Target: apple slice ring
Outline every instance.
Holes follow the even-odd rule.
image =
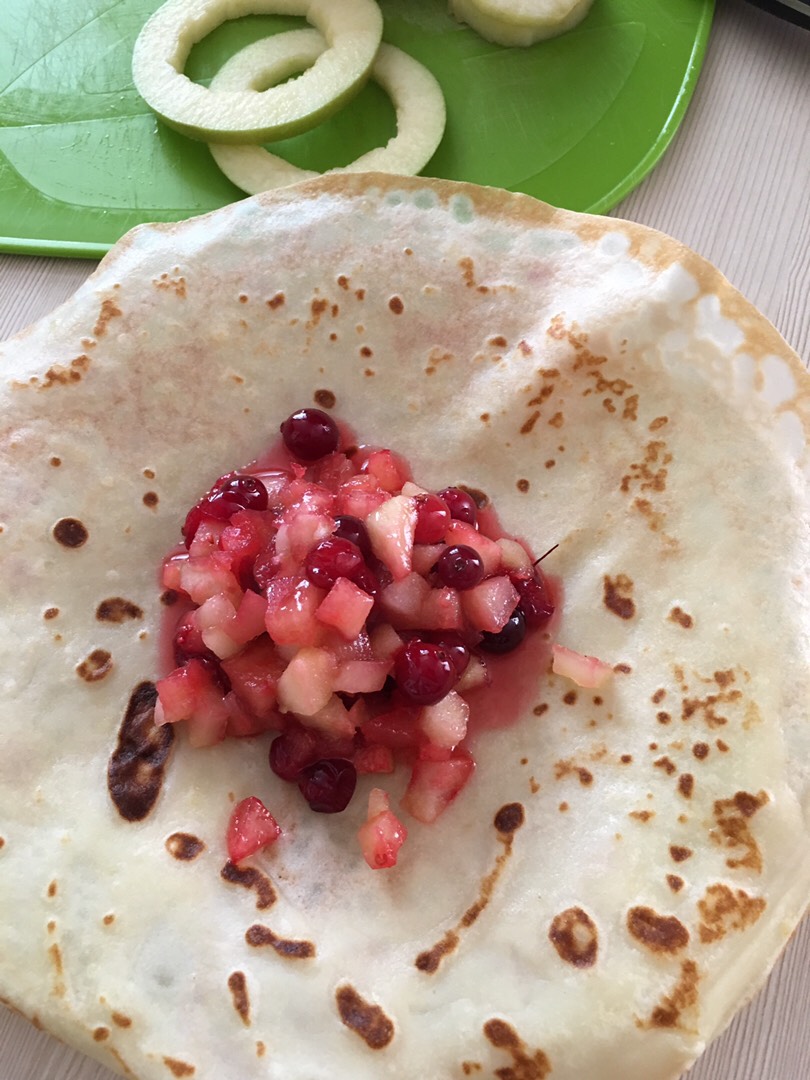
[[[168,0],[145,24],[134,45],[132,70],[135,87],[144,100],[168,125],[195,139],[228,143],[267,142],[310,129],[340,107],[362,86],[374,61],[382,36],[382,15],[374,0],[235,0]],[[228,19],[257,14],[302,15],[322,33],[329,47],[301,77],[261,92],[249,89],[222,95],[196,83],[182,73],[191,47]]]
[[[344,167],[333,169],[330,173],[375,171],[409,175],[417,174],[432,157],[443,135],[446,116],[444,99],[438,82],[422,64],[393,46],[382,44],[369,76],[388,93],[396,110],[397,134],[384,146],[375,148]],[[246,47],[226,62],[211,82],[211,92],[238,92],[250,86],[273,84],[317,60],[327,46],[318,31],[302,30],[273,35]],[[317,172],[302,169],[260,147],[251,145],[238,146],[211,144],[210,149],[216,163],[229,179],[244,191],[253,194],[318,176]]]

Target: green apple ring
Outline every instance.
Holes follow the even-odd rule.
[[[397,134],[384,146],[369,151],[345,167],[333,169],[330,173],[375,171],[408,175],[416,174],[426,165],[438,146],[444,132],[446,113],[442,91],[433,75],[421,64],[397,48],[382,43],[369,76],[388,93],[396,110]],[[210,83],[213,92],[233,92],[274,83],[313,63],[327,46],[318,31],[300,30],[268,37],[246,47],[228,61]],[[315,177],[319,173],[299,168],[261,147],[211,144],[210,150],[218,166],[235,185],[252,194]]]
[[[591,7],[593,0],[450,0],[450,11],[460,21],[466,23],[488,41],[505,46],[526,46],[566,32],[583,20]]]
[[[375,0],[179,0],[169,0],[146,22],[134,46],[132,68],[135,87],[150,107],[172,127],[196,139],[229,143],[267,142],[310,129],[340,107],[361,87],[375,58],[382,36],[382,16]],[[182,72],[191,47],[224,21],[250,14],[301,15],[321,32],[329,46],[310,69],[298,78],[261,92],[250,89],[222,95],[188,79]]]

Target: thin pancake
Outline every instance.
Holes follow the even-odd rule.
[[[11,595],[0,622],[3,754],[0,760],[0,995],[64,1039],[142,1080],[178,1076],[286,1080],[466,1075],[657,1080],[678,1076],[762,980],[805,909],[810,884],[808,686],[808,375],[772,327],[714,269],[672,240],[630,223],[563,213],[521,196],[456,184],[370,175],[324,179],[175,226],[143,227],[127,235],[70,303],[3,347],[0,573]],[[558,540],[551,567],[566,584],[560,643],[616,664],[613,685],[596,695],[540,670],[521,723],[479,735],[475,782],[434,827],[413,826],[396,871],[371,873],[355,849],[366,790],[344,816],[315,819],[269,771],[261,739],[198,750],[156,742],[148,723],[162,612],[155,572],[187,509],[215,476],[262,453],[289,411],[325,401],[366,440],[402,451],[425,486],[466,483],[492,496],[505,527],[539,550]],[[229,796],[261,795],[286,830],[282,841],[238,870],[224,864]]]

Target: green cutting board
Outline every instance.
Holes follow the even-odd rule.
[[[714,0],[597,0],[583,24],[564,36],[522,50],[490,45],[448,16],[446,0],[381,0],[387,41],[409,52],[434,72],[445,94],[448,116],[446,135],[424,174],[519,190],[569,209],[602,212],[612,207],[647,174],[673,137],[694,89],[710,28]],[[133,89],[129,65],[134,39],[160,0],[3,0],[0,15],[0,248],[19,252],[99,257],[130,227],[143,222],[177,220],[214,209],[244,196],[218,170],[205,145],[188,139],[159,122]],[[370,82],[345,110],[312,132],[273,144],[275,150],[301,166],[322,170],[346,163],[395,134],[394,110],[380,87]],[[262,35],[303,25],[303,20],[258,15],[226,23],[193,49],[185,71],[190,77],[205,84],[225,58]]]

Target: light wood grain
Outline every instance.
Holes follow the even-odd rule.
[[[810,33],[781,22],[739,0],[720,0],[705,65],[691,106],[677,138],[652,175],[615,212],[672,234],[712,261],[769,318],[807,363],[810,353]],[[809,1080],[810,1070],[810,920],[804,921],[762,992],[709,1049],[689,1075],[689,1080]],[[95,265],[91,262],[0,256],[0,339],[5,338],[68,298]],[[0,1080],[109,1080],[111,1073],[38,1031],[23,1019],[0,1009]],[[239,1080],[229,1076],[207,1080]]]

